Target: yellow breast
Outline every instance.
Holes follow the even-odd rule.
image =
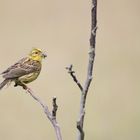
[[[35,80],[35,78],[36,80],[40,72],[34,72],[27,75],[25,75],[23,76],[18,78],[18,80],[26,84],[31,82]]]

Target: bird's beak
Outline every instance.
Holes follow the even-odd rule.
[[[47,57],[47,54],[43,53],[42,52],[42,57],[45,58]]]

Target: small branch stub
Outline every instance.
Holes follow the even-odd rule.
[[[53,107],[52,111],[52,115],[53,119],[55,118],[56,120],[56,115],[58,107],[57,103],[56,105],[56,99],[58,98],[54,97],[53,96],[52,103]]]

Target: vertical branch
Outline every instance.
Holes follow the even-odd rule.
[[[96,34],[97,26],[97,0],[92,0],[91,18],[91,28],[90,45],[89,57],[88,66],[87,73],[87,77],[85,81],[84,88],[83,86],[83,91],[81,97],[80,106],[79,119],[77,123],[77,127],[79,131],[78,136],[78,140],[84,140],[84,133],[83,126],[84,122],[85,110],[86,97],[87,97],[88,90],[92,80],[93,68],[94,64],[95,52]]]
[[[83,128],[84,123],[85,109],[86,99],[89,88],[90,85],[92,80],[93,70],[95,54],[95,48],[96,38],[97,22],[97,0],[92,0],[91,17],[91,30],[90,43],[89,58],[88,62],[87,75],[84,86],[81,85],[76,76],[74,71],[71,69],[73,68],[71,64],[70,66],[66,68],[68,71],[68,72],[81,91],[80,108],[79,114],[79,118],[77,122],[77,129],[79,130],[78,132],[78,136],[77,140],[84,140],[84,134],[85,136]]]

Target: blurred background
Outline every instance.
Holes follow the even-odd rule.
[[[72,80],[65,69],[69,64],[73,64],[78,78],[83,85],[86,76],[89,44],[90,32],[90,16],[91,0],[61,0],[57,1],[53,0],[49,1],[41,0],[0,0],[0,73],[9,66],[28,54],[33,47],[37,47],[47,52],[48,56],[43,63],[43,69],[38,79],[29,85],[35,93],[38,96],[51,108],[52,97],[57,95],[57,101],[59,108],[57,116],[62,132],[64,140],[75,140],[77,135],[76,123],[78,116],[79,110],[80,92],[77,86]],[[86,107],[86,114],[84,127],[85,133],[85,140],[136,140],[140,139],[140,93],[140,88],[139,84],[140,80],[140,66],[139,62],[140,58],[140,41],[139,37],[140,31],[140,0],[119,0],[115,1],[109,0],[102,1],[98,0],[98,24],[96,50],[96,58],[94,68],[94,77],[88,95]],[[5,140],[56,140],[53,128],[43,112],[39,104],[35,101],[20,87],[14,88],[13,85],[0,91],[0,139]],[[0,81],[4,80],[0,77]]]

